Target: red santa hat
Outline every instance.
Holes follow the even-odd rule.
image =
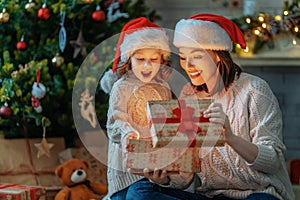
[[[116,72],[118,64],[120,63],[126,62],[129,58],[136,50],[146,48],[154,48],[162,50],[162,53],[165,59],[170,55],[170,50],[168,42],[168,38],[165,32],[157,24],[153,23],[144,17],[140,17],[130,21],[123,26],[118,42],[116,49],[116,52],[112,69],[113,72]]]
[[[201,48],[209,50],[221,50],[232,51],[232,43],[239,44],[244,50],[246,47],[246,43],[244,39],[244,35],[235,23],[228,19],[222,16],[211,14],[198,14],[186,19],[182,19],[176,24],[173,44],[178,47],[184,46],[185,47]]]

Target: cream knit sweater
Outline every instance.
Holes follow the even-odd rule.
[[[129,100],[131,94],[137,89],[145,84],[135,77],[132,71],[129,71],[126,75],[122,76],[118,81],[114,83],[113,87],[110,94],[107,127],[107,133],[109,138],[108,157],[108,168],[107,172],[108,186],[108,195],[105,197],[108,198],[115,193],[127,187],[133,183],[143,178],[142,176],[135,175],[128,173],[124,162],[121,143],[122,139],[128,134],[136,131],[141,133],[147,131],[147,130],[134,126],[134,123],[127,113],[127,104]],[[160,83],[167,87],[168,87],[167,83]],[[151,83],[159,83],[153,80]]]
[[[277,100],[266,82],[258,77],[246,73],[242,73],[239,79],[236,80],[225,94],[218,94],[213,96],[216,102],[221,103],[224,111],[227,115],[229,119],[233,133],[257,145],[259,152],[255,162],[251,163],[245,162],[227,143],[224,147],[202,148],[199,156],[202,158],[201,171],[196,177],[201,180],[201,184],[195,190],[210,197],[219,194],[223,194],[232,198],[242,199],[254,192],[263,192],[272,194],[282,200],[295,200],[284,157],[285,149],[282,139],[282,115]],[[177,188],[185,188],[190,181],[192,177],[191,175],[171,176],[171,186]]]

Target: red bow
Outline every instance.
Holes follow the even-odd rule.
[[[189,145],[190,147],[194,147],[196,145],[196,141],[195,137],[197,132],[201,131],[200,127],[197,126],[194,121],[194,113],[195,109],[191,107],[187,106],[184,100],[179,100],[179,107],[176,108],[171,111],[174,113],[179,119],[180,117],[180,124],[177,130],[185,134],[186,134],[189,140]]]

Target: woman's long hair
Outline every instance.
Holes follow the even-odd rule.
[[[227,90],[234,81],[235,79],[239,77],[242,71],[242,69],[235,63],[234,62],[229,52],[227,51],[213,51],[220,59],[221,60],[217,63],[217,67],[222,78],[224,83],[225,90]]]

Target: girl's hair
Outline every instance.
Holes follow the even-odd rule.
[[[168,68],[172,67],[171,66],[171,62],[168,60],[164,59],[164,57],[162,54],[162,61],[160,69],[158,73],[155,78],[156,78],[157,81],[167,81],[168,75],[166,78],[164,73],[162,73],[162,66],[164,66]],[[122,76],[132,69],[131,64],[131,60],[130,58],[125,62],[120,64],[118,68],[118,72],[120,76]]]
[[[217,64],[217,66],[219,70],[219,72],[223,80],[225,89],[226,91],[234,81],[235,79],[235,75],[238,78],[242,71],[242,69],[235,63],[234,62],[229,52],[227,51],[213,51],[220,59],[220,60]]]

